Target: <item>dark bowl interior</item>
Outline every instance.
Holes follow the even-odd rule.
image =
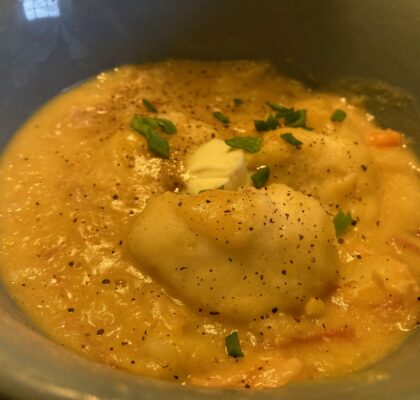
[[[123,0],[2,0],[0,10],[0,145],[2,149],[18,128],[37,108],[62,90],[99,72],[124,63],[140,63],[172,58],[201,59],[269,59],[284,73],[314,86],[331,90],[365,92],[368,96],[368,105],[383,125],[400,129],[415,138],[414,143],[418,143],[420,125],[416,105],[420,97],[420,49],[417,42],[420,37],[420,2],[413,0],[396,0],[390,3],[371,0],[340,1],[336,0],[313,1],[249,0]],[[0,395],[20,399],[204,399],[211,398],[308,399],[419,399],[420,336],[417,331],[401,349],[376,366],[348,377],[306,383],[263,392],[223,391],[181,387],[174,384],[139,377],[90,362],[61,348],[40,335],[23,316],[0,286]]]

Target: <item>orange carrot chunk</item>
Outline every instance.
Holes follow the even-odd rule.
[[[393,130],[389,129],[376,129],[369,132],[367,136],[368,143],[372,146],[380,148],[389,147],[393,147],[402,146],[403,142],[403,134]]]

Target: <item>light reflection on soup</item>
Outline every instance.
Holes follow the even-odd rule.
[[[58,343],[105,364],[145,375],[198,385],[255,388],[279,386],[292,381],[347,374],[376,362],[398,347],[419,322],[420,232],[418,163],[398,132],[380,129],[365,111],[334,95],[312,92],[298,83],[281,76],[268,64],[252,62],[201,62],[173,61],[146,66],[125,66],[104,74],[54,99],[28,121],[3,154],[1,173],[1,277],[15,299],[42,331]],[[235,137],[262,137],[261,149],[242,153],[250,176],[261,166],[269,167],[270,175],[260,189],[241,188],[236,191],[218,188],[187,195],[184,180],[189,157],[202,145],[215,138],[226,140]],[[155,120],[142,134],[130,127],[134,115]],[[169,145],[168,159],[150,143],[154,134]],[[156,125],[156,117],[174,123],[177,133],[166,134],[167,125]],[[234,332],[242,357],[230,347]]]

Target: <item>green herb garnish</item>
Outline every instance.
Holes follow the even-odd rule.
[[[144,135],[148,129],[155,129],[160,128],[164,133],[171,134],[176,133],[177,131],[176,127],[170,120],[162,118],[143,117],[135,116],[132,121],[131,125],[135,130]]]
[[[149,101],[146,99],[142,99],[142,102],[144,106],[148,109],[148,111],[156,113],[158,112],[157,108]]]
[[[254,120],[254,124],[256,131],[260,132],[264,132],[269,130],[269,128],[267,122],[263,120]]]
[[[225,342],[227,354],[232,357],[243,357],[244,355],[241,348],[239,340],[238,334],[235,330],[235,332],[233,332],[225,338]]]
[[[265,186],[265,185],[269,178],[270,174],[270,170],[268,166],[262,166],[257,169],[257,170],[252,176],[251,174],[251,179],[253,183],[255,188],[260,189]]]
[[[304,110],[296,110],[291,109],[284,117],[286,126],[307,128],[306,125],[306,117],[307,111],[303,109]]]
[[[277,119],[271,113],[267,118],[266,122],[268,129],[273,130],[275,130],[278,126],[279,125]]]
[[[281,112],[282,112],[290,109],[279,104],[268,101],[266,104],[274,111]]]
[[[292,133],[285,133],[280,135],[281,138],[288,143],[296,147],[297,148],[299,148],[303,143],[294,137]]]
[[[289,108],[276,103],[271,102],[267,102],[267,104],[272,110],[276,111],[275,118],[278,119],[284,118],[284,126],[299,127],[309,130],[312,130],[306,126],[306,118],[307,110],[304,109],[300,110],[295,110],[293,107]]]
[[[331,116],[331,121],[336,122],[343,122],[346,117],[346,112],[340,109],[336,109],[332,115]]]
[[[261,147],[262,142],[262,138],[260,137],[235,137],[225,140],[225,142],[228,146],[242,149],[250,153],[255,153],[259,151]]]
[[[146,137],[147,141],[148,149],[153,153],[158,156],[162,158],[169,158],[169,154],[170,148],[167,139],[159,135],[159,134],[152,130],[150,130]]]
[[[254,120],[254,124],[255,128],[258,132],[262,132],[271,130],[275,130],[279,125],[278,121],[274,115],[270,114],[265,121],[263,120]]]
[[[160,118],[155,118],[155,120],[157,124],[162,130],[164,133],[169,134],[173,134],[177,132],[176,126],[169,120],[168,119]]]
[[[335,226],[336,234],[337,237],[341,237],[346,231],[351,224],[352,224],[353,220],[350,212],[344,213],[340,208],[337,214],[334,218],[333,221]]]
[[[163,132],[170,133],[174,133],[173,130],[176,127],[169,121],[165,119],[166,123],[162,123],[162,119],[156,118],[151,118],[134,116],[131,122],[132,128],[145,137],[147,141],[148,149],[154,154],[162,158],[168,158],[170,149],[168,141],[163,137],[159,135],[156,131],[157,128],[161,128]],[[169,128],[171,132],[167,132]],[[170,122],[169,126],[167,122]]]
[[[239,106],[239,105],[243,104],[243,100],[239,98],[235,98],[234,97],[233,102],[235,106]]]
[[[225,116],[225,115],[218,111],[217,111],[213,113],[214,118],[215,118],[224,124],[229,124],[230,122],[229,118]]]
[[[153,118],[142,117],[134,116],[131,122],[131,127],[134,129],[139,133],[145,136],[146,136],[148,130],[157,128],[158,126],[156,122]]]

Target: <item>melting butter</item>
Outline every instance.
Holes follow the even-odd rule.
[[[239,149],[233,149],[224,143],[224,141],[219,139],[213,139],[198,148],[187,160],[187,172],[184,177],[187,193],[192,194],[197,194],[206,190],[222,188],[228,190],[236,190],[245,185],[249,182],[249,178],[243,151]]]

